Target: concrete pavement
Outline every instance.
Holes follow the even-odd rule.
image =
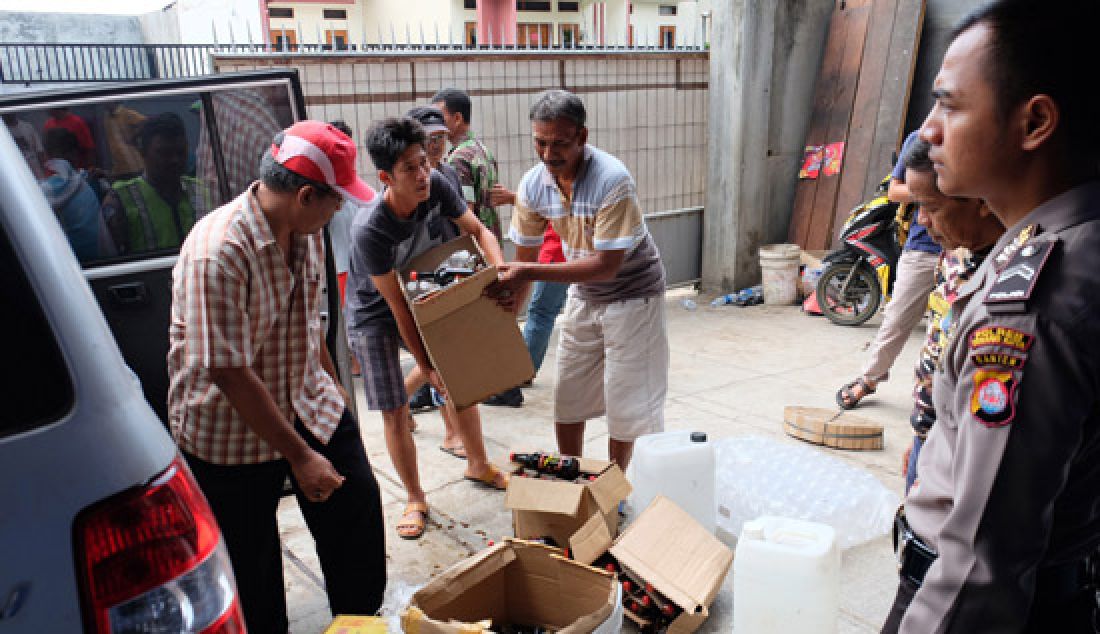
[[[709,297],[678,289],[666,299],[671,356],[666,428],[706,431],[713,439],[742,435],[760,435],[797,443],[781,432],[782,413],[785,405],[835,407],[836,388],[857,374],[881,317],[859,328],[836,327],[822,317],[807,317],[796,307],[708,307]],[[419,415],[416,438],[422,483],[429,496],[431,517],[426,534],[417,541],[400,540],[393,528],[404,504],[403,490],[386,453],[380,414],[366,411],[361,385],[357,385],[363,438],[381,488],[387,526],[388,580],[387,609],[399,609],[416,587],[449,566],[511,532],[511,516],[503,507],[503,495],[462,479],[464,462],[439,451],[443,425],[437,412]],[[886,450],[877,452],[823,451],[868,470],[891,490],[901,492],[900,458],[911,437],[908,424],[912,370],[923,335],[923,324],[914,331],[894,368],[893,376],[858,408],[858,413],[885,425]],[[840,633],[877,632],[892,602],[897,577],[889,537],[883,537],[843,553]],[[312,542],[293,497],[284,499],[280,508],[291,631],[300,634],[322,632],[330,619]],[[551,399],[555,364],[553,346],[522,408],[481,407],[483,428],[490,457],[502,465],[511,447],[555,447],[551,414]],[[732,571],[712,608],[703,632],[732,631]],[[606,424],[600,420],[588,423],[585,452],[606,459]],[[685,310],[679,302],[688,296],[700,304],[696,311]]]

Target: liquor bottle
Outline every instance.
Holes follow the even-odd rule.
[[[441,287],[445,287],[456,281],[472,275],[476,272],[474,269],[467,267],[452,267],[444,265],[439,267],[432,271],[414,271],[410,272],[410,279],[419,280],[425,280],[433,282]]]
[[[511,460],[524,466],[542,473],[551,475],[564,480],[574,480],[580,476],[580,461],[575,457],[546,452],[524,453],[518,453],[512,452]]]

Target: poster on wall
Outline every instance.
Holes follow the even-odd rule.
[[[799,172],[799,178],[809,180],[817,179],[821,170],[824,153],[824,146],[806,146],[805,149],[801,168]]]
[[[844,142],[836,142],[824,146],[824,153],[821,170],[824,176],[832,176],[838,174],[841,169],[845,144]]]

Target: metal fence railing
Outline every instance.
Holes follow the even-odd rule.
[[[206,45],[157,44],[0,44],[0,83],[93,82],[165,79],[200,76],[213,72],[210,56],[217,48]]]
[[[470,44],[455,40],[452,33],[443,35],[437,30],[431,35],[420,29],[418,35],[408,28],[400,34],[392,27],[387,31],[379,30],[376,41],[349,42],[341,39],[327,43],[318,32],[316,43],[294,41],[276,29],[272,31],[275,41],[262,43],[236,42],[205,44],[110,44],[0,43],[0,83],[104,82],[178,78],[200,76],[214,72],[211,60],[213,54],[268,54],[301,55],[396,52],[411,53],[438,52],[496,52],[543,51],[588,53],[605,52],[681,52],[706,50],[701,32],[674,46],[643,34],[629,44],[615,39],[601,45],[581,44],[573,41],[563,45],[541,41],[537,36],[533,41],[503,44],[495,40],[491,31],[485,44]]]

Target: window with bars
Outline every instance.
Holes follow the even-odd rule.
[[[287,8],[269,7],[269,16],[273,18],[294,18],[294,8]]]
[[[663,16],[677,16],[677,6],[673,5],[658,5],[658,15]]]
[[[538,11],[547,12],[552,10],[552,4],[550,0],[516,0],[516,9],[519,11]]]
[[[347,19],[347,11],[344,9],[323,9],[323,19],[334,19],[343,20]]]

